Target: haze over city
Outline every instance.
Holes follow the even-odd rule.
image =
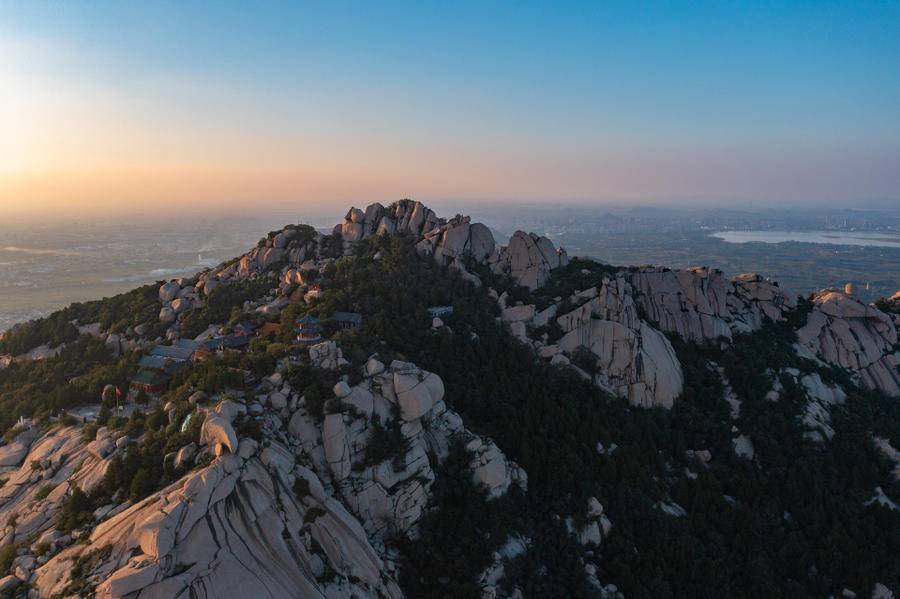
[[[900,200],[900,6],[895,2],[665,3],[266,3],[249,13],[236,3],[4,3],[0,2],[0,205],[3,217],[86,218],[132,213],[297,211],[302,206],[328,213],[349,204],[413,197],[419,200],[740,206],[889,207]]]

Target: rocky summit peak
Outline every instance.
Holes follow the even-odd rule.
[[[759,273],[728,275],[715,268],[619,267],[568,254],[549,237],[520,230],[499,244],[489,228],[465,215],[442,218],[420,202],[405,200],[350,209],[329,234],[298,224],[270,232],[243,255],[201,272],[96,302],[78,304],[38,322],[22,324],[0,337],[0,417],[6,431],[0,453],[0,597],[190,598],[576,597],[774,595],[889,596],[898,581],[893,537],[900,526],[900,458],[896,401],[900,394],[899,299],[868,305],[842,290],[825,290],[800,299]],[[683,568],[712,557],[716,568]]]

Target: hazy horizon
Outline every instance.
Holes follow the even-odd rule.
[[[443,201],[728,206],[801,206],[886,207],[900,202],[900,73],[900,5],[888,2],[844,5],[810,2],[768,6],[723,3],[485,4],[268,4],[248,13],[240,3],[91,5],[0,2],[0,157],[0,217],[89,218],[107,215],[168,213],[245,214],[264,207],[294,212],[411,197],[435,205]]]
[[[280,225],[292,223],[306,223],[321,229],[329,229],[339,222],[351,207],[363,208],[374,202],[388,205],[405,197],[359,200],[336,200],[307,202],[287,200],[279,202],[262,201],[240,205],[221,205],[214,202],[183,205],[175,212],[139,204],[109,206],[97,212],[75,205],[70,211],[55,207],[19,211],[3,210],[0,215],[5,223],[33,227],[42,225],[57,226],[61,224],[99,223],[137,225],[141,223],[159,225],[193,219],[203,222],[222,220],[253,219]],[[459,213],[482,219],[487,213],[492,215],[540,210],[548,212],[572,212],[593,214],[653,211],[691,212],[722,211],[762,215],[781,215],[789,213],[821,212],[876,213],[900,214],[900,202],[887,201],[864,204],[839,202],[810,204],[752,200],[745,203],[723,204],[721,200],[691,201],[598,201],[489,199],[413,198],[436,211],[438,215],[447,218]]]

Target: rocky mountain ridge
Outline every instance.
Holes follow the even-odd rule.
[[[26,596],[173,597],[403,597],[400,545],[420,539],[422,522],[435,511],[445,465],[462,451],[465,477],[491,503],[529,493],[529,473],[506,455],[502,443],[463,421],[441,377],[400,356],[382,361],[381,352],[350,358],[354,338],[339,335],[286,356],[280,343],[270,343],[279,359],[252,392],[219,391],[208,398],[194,387],[160,407],[161,430],[185,435],[163,460],[176,479],[140,498],[117,492],[70,530],[57,530],[76,492],[93,493],[153,436],[147,431],[132,436],[104,427],[85,434],[96,414],[41,430],[26,425],[0,447],[0,540],[16,550],[9,575],[0,581],[0,591]],[[894,397],[900,396],[898,318],[838,290],[825,290],[804,302],[758,274],[742,274],[729,279],[716,269],[616,268],[570,257],[549,238],[517,230],[506,245],[497,245],[488,227],[461,215],[445,220],[420,203],[404,200],[385,207],[379,204],[351,210],[329,236],[294,224],[269,234],[245,255],[191,277],[166,282],[155,292],[159,318],[115,333],[86,322],[77,323],[87,336],[97,337],[117,356],[130,356],[153,343],[144,333],[161,324],[168,340],[179,341],[193,327],[200,342],[232,330],[239,319],[255,318],[292,327],[295,310],[313,311],[327,302],[335,272],[354,261],[378,264],[384,251],[364,242],[397,236],[408,238],[418,256],[487,294],[497,323],[527,351],[536,368],[546,365],[584,380],[635,407],[676,411],[696,384],[696,368],[683,360],[684,343],[727,353],[749,336],[780,322],[796,337],[791,354],[823,371],[773,367],[760,377],[769,390],[764,399],[779,409],[800,397],[803,408],[797,423],[810,443],[829,445],[838,426],[832,413],[849,403],[854,384]],[[620,597],[596,566],[617,523],[595,496],[578,498],[579,509],[547,514],[579,549],[578,565],[594,597]],[[522,589],[504,578],[534,547],[520,521],[497,540],[492,562],[473,575],[482,598],[522,597]],[[762,459],[742,420],[742,402],[721,366],[707,361],[704,372],[722,386],[720,401],[728,402],[731,450],[738,459],[758,463]],[[438,340],[462,336],[478,352],[479,334],[436,317],[425,334]],[[689,481],[724,458],[696,445],[687,452]],[[293,384],[295,369],[327,381],[327,393]],[[669,496],[653,504],[669,518],[683,518],[689,511]],[[590,451],[600,461],[611,459],[617,444],[594,441]],[[871,446],[895,461],[892,441],[871,433]],[[880,488],[873,501],[889,506],[892,500]],[[212,309],[222,296],[233,302],[225,311]],[[849,383],[827,375],[831,368],[849,375]],[[115,391],[107,385],[102,400],[108,407]],[[192,434],[191,419],[203,423]],[[247,294],[226,295],[247,287]]]
[[[616,275],[615,294],[632,298],[627,302],[621,298],[604,308],[602,317],[594,308],[609,295],[609,287],[601,280],[596,287],[603,298],[591,300],[590,319],[608,320],[611,324],[582,326],[576,335],[568,336],[563,352],[569,354],[582,346],[596,354],[600,370],[606,372],[600,383],[638,405],[669,405],[681,390],[677,365],[666,344],[652,328],[696,342],[730,340],[734,334],[757,331],[766,320],[778,321],[797,306],[797,298],[757,273],[744,273],[727,280],[721,270],[698,267],[680,271],[666,268],[647,268],[623,271]],[[388,207],[375,203],[364,209],[352,208],[333,232],[341,237],[341,255],[352,253],[353,244],[374,235],[411,234],[421,255],[432,257],[439,265],[450,267],[478,286],[482,280],[468,270],[466,262],[479,264],[534,291],[547,283],[551,272],[568,264],[568,254],[547,238],[517,230],[506,245],[497,245],[488,227],[461,215],[446,221],[419,202],[403,200]],[[290,227],[269,236],[260,246],[230,265],[202,273],[197,280],[187,279],[160,290],[164,304],[160,318],[169,323],[195,302],[199,292],[212,290],[222,281],[245,278],[283,261],[281,295],[258,309],[266,314],[276,314],[287,302],[288,294],[304,284],[303,273],[320,271],[335,259],[323,256],[325,239],[320,233],[296,238],[295,228]],[[854,307],[831,316],[841,321],[836,327],[844,337],[852,328],[842,322],[864,310],[878,329],[857,341],[863,348],[852,356],[828,353],[824,361],[856,371],[865,385],[895,396],[899,395],[897,365],[900,361],[894,320],[873,306],[867,306],[838,290],[828,290],[829,298],[842,297],[841,304]],[[572,318],[564,318],[559,306],[545,308],[534,322],[522,317],[528,309],[506,312],[504,318],[518,338],[525,340],[524,328],[545,326],[552,318],[572,329]],[[581,307],[588,290],[581,290],[565,301]],[[655,370],[659,369],[667,383],[657,386]],[[813,317],[818,323],[821,311],[816,308]],[[552,349],[541,352],[552,359]],[[809,340],[803,344],[816,353]],[[854,344],[845,337],[837,342]],[[636,309],[644,318],[634,318]]]

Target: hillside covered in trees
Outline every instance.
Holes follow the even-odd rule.
[[[0,372],[0,423],[6,433],[0,451],[0,589],[12,596],[215,597],[230,589],[255,596],[488,597],[888,597],[900,590],[900,410],[895,300],[868,306],[836,290],[798,299],[757,274],[725,279],[718,271],[618,267],[568,255],[546,238],[518,231],[507,245],[497,246],[487,228],[464,217],[442,220],[421,204],[406,201],[354,211],[328,235],[298,225],[271,232],[246,255],[192,277],[69,308],[3,334],[0,351],[11,356]],[[48,350],[41,360],[27,354],[41,345]]]

